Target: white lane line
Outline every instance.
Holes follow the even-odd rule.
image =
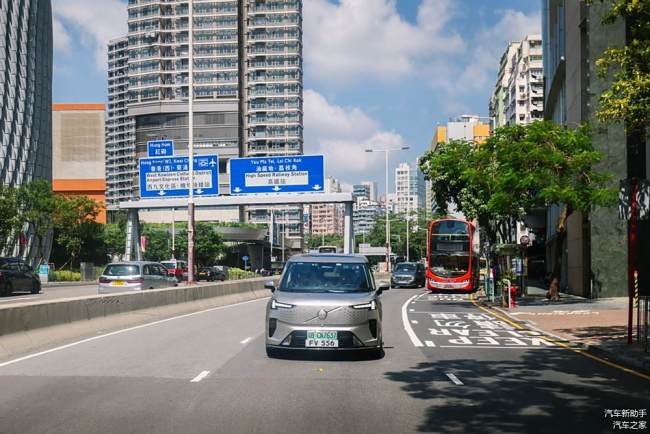
[[[214,307],[200,311],[160,320],[108,333],[81,340],[40,352],[32,354],[8,361],[0,364],[0,368],[44,355],[76,346],[81,344],[116,335],[152,326],[171,321],[223,309],[250,303],[268,300],[268,297],[259,299],[251,300],[230,305]]]
[[[452,373],[446,373],[446,376],[456,385],[463,385],[463,383]]]
[[[251,341],[252,339],[252,337],[248,337],[246,338],[239,343],[244,344],[245,344]]]
[[[418,324],[418,321],[416,320],[411,320],[411,323],[414,324]]]
[[[203,371],[190,381],[194,383],[195,383],[199,382],[209,375],[210,373],[210,371]]]
[[[32,297],[27,296],[25,297],[21,297],[9,298],[5,300],[0,300],[0,303],[6,303],[13,302],[19,300],[24,300],[29,299],[33,300],[34,299],[39,298],[39,296],[30,296]]]
[[[428,347],[434,347],[436,346],[434,342],[432,341],[427,340],[426,342],[425,340],[425,345]]]
[[[412,308],[408,310],[410,311],[408,312],[413,312],[416,310]]]
[[[414,295],[405,302],[402,307],[402,314],[403,326],[407,334],[415,347],[423,347],[424,345],[416,335],[413,330],[410,324],[408,319],[407,308],[410,302],[419,295]]]

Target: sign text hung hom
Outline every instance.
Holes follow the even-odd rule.
[[[141,158],[139,164],[140,186],[140,198],[185,197],[189,196],[189,157],[183,156],[164,158]],[[194,157],[194,196],[211,196],[218,195],[218,174],[219,160],[217,155],[203,155]]]

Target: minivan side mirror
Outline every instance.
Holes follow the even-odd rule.
[[[389,282],[385,281],[379,281],[377,285],[377,290],[378,294],[382,294],[381,293],[390,289],[390,285]]]
[[[272,281],[267,281],[264,286],[264,288],[269,290],[272,292],[274,292],[276,290],[275,283]]]

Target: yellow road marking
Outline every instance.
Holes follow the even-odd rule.
[[[618,369],[646,380],[650,380],[650,375],[648,375],[630,368],[618,364],[592,354],[587,351],[577,348],[571,346],[546,336],[540,336],[540,338],[550,343],[571,351],[611,367]],[[478,304],[472,295],[471,299],[472,303],[478,308],[506,322],[519,330],[525,329],[526,328],[514,322],[497,312],[483,307]]]

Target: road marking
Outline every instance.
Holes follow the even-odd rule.
[[[402,314],[403,326],[407,334],[415,347],[423,347],[424,345],[416,335],[413,330],[408,320],[407,307],[412,300],[413,300],[420,295],[414,295],[405,302],[402,307]]]
[[[24,297],[21,297],[11,298],[4,300],[0,300],[0,303],[5,303],[21,300],[29,299],[32,300],[40,297],[38,296],[28,296]]]
[[[202,371],[202,372],[192,379],[191,382],[195,383],[199,382],[209,375],[210,373],[210,371]]]
[[[436,346],[434,342],[432,341],[427,340],[426,342],[425,340],[425,345],[428,347],[434,347]]]
[[[416,320],[411,320],[411,323],[414,324],[418,324],[418,321]]]
[[[252,337],[248,337],[246,338],[239,343],[244,344],[245,344],[251,341],[252,339]]]
[[[544,336],[540,336],[540,339],[546,340],[548,342],[601,363],[647,380],[650,380],[650,375],[648,375],[630,368],[618,364],[592,354],[587,351],[577,348],[575,348],[560,341]],[[495,316],[500,319],[509,323],[519,329],[525,329],[522,326],[511,321],[503,315],[487,309],[481,306],[474,300],[471,302],[478,308]]]
[[[411,308],[410,310],[409,308],[409,312],[415,312],[415,309]]]
[[[452,373],[446,373],[446,376],[456,385],[463,385],[463,383]]]
[[[164,323],[175,320],[223,309],[250,303],[268,300],[268,297],[259,299],[251,300],[234,304],[206,309],[201,311],[189,313],[144,324],[100,335],[74,342],[47,350],[25,356],[5,362],[0,363],[0,368],[17,363],[58,351],[73,347],[81,344],[120,334],[148,327]]]

